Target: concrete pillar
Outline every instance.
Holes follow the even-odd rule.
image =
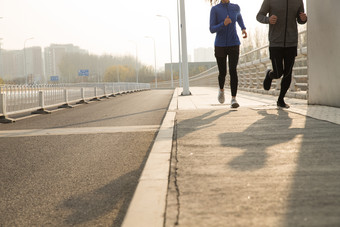
[[[309,95],[308,100],[309,104],[315,104],[340,107],[340,21],[339,17],[340,7],[340,0],[307,0],[308,28],[308,64],[309,86]]]

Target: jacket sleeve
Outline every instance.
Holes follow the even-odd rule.
[[[262,5],[257,15],[256,19],[261,23],[265,24],[269,24],[269,17],[267,15],[269,12],[270,7],[269,2],[269,0],[264,0]]]
[[[300,18],[299,14],[302,12],[304,13],[305,12],[304,5],[302,1],[302,0],[301,1],[301,5],[298,11],[297,16],[297,22],[300,24],[304,24],[308,21],[306,20],[307,21],[302,21]]]
[[[245,27],[243,19],[241,13],[239,13],[237,19],[237,21],[239,25],[241,28],[241,30],[243,30],[247,28]]]
[[[217,24],[217,17],[215,8],[214,7],[211,9],[210,16],[210,26],[209,28],[211,33],[215,33],[221,30],[224,26],[224,21],[220,22],[222,23]]]

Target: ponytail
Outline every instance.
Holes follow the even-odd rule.
[[[216,5],[220,0],[209,0],[210,4],[212,5]]]

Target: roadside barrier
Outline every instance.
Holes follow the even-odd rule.
[[[102,98],[113,97],[119,94],[135,92],[150,89],[150,84],[146,83],[96,83],[94,84],[90,83],[70,84],[48,84],[44,85],[40,84],[28,85],[0,85],[0,123],[9,123],[15,121],[7,116],[23,113],[30,112],[34,114],[48,114],[47,108],[59,107],[60,108],[72,108],[71,103],[86,103],[90,101],[100,100]]]

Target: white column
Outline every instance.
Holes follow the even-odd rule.
[[[5,116],[7,115],[6,106],[6,93],[0,93],[0,115]]]
[[[45,107],[44,96],[44,92],[43,91],[39,91],[39,105],[41,108],[42,109],[46,108]]]
[[[308,90],[309,94],[308,101],[309,104],[316,104],[340,107],[340,27],[340,20],[338,14],[340,11],[340,4],[339,0],[307,0],[308,30],[308,66],[309,86]]]

